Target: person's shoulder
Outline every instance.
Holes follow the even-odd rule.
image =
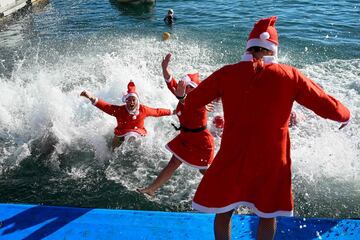
[[[249,62],[241,61],[239,62],[225,65],[221,68],[220,69],[225,72],[229,72],[238,71],[243,68],[247,66],[251,66],[252,68],[252,64],[250,65],[248,64],[252,62]]]
[[[290,77],[292,77],[297,74],[298,71],[297,68],[294,67],[290,65],[282,63],[273,63],[275,64],[271,64],[266,68],[268,69],[274,73],[276,73],[282,75],[286,75]]]
[[[142,111],[147,109],[151,107],[149,107],[143,104],[139,104],[139,111]]]

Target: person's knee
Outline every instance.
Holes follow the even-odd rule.
[[[180,160],[175,157],[172,157],[168,165],[173,168],[178,168],[182,163]]]

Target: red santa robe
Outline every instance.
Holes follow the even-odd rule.
[[[117,106],[119,105],[112,105],[108,103],[101,99],[99,99],[95,104],[96,107],[108,114],[116,117],[117,122],[117,126],[114,130],[114,134],[119,137],[122,137],[133,133],[137,134],[141,136],[146,136],[147,132],[144,126],[144,122],[145,118],[150,116],[153,117],[157,117],[171,115],[172,113],[170,109],[154,108],[148,107],[142,104],[139,104],[139,108],[136,114],[130,114],[125,105]]]
[[[322,117],[341,122],[349,121],[350,115],[349,110],[337,100],[327,94],[315,83],[293,67],[273,62],[257,69],[253,64],[252,56],[247,55],[244,60],[236,64],[226,66],[215,72],[206,79],[194,90],[188,94],[185,103],[185,111],[190,111],[205,105],[218,97],[222,99],[225,122],[221,145],[217,155],[199,185],[193,200],[192,208],[205,212],[220,213],[227,212],[241,205],[249,207],[260,217],[269,218],[280,216],[291,216],[293,212],[293,202],[291,176],[290,141],[289,137],[288,124],[292,106],[294,101],[310,109]]]
[[[204,106],[200,106],[199,108],[184,110],[184,106],[180,101],[176,108],[176,115],[178,116],[181,127],[180,134],[178,135],[165,146],[172,153],[181,161],[189,165],[198,169],[207,169],[214,157],[214,147],[215,145],[213,137],[207,128],[197,132],[186,131],[186,129],[193,130],[206,127],[207,123],[207,112]],[[170,80],[166,83],[171,92],[175,95],[174,90],[177,86],[177,82],[172,76]]]

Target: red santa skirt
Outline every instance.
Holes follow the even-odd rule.
[[[228,158],[218,158],[221,153],[221,148],[210,168],[207,171],[199,185],[195,194],[192,205],[193,208],[202,212],[213,213],[224,213],[233,210],[240,206],[248,207],[253,212],[260,217],[265,218],[271,218],[281,216],[293,216],[293,201],[291,189],[291,173],[289,167],[282,167],[270,170],[270,174],[261,174],[262,169],[265,171],[270,168],[258,165],[257,170],[242,161],[240,161],[235,157],[228,156]]]
[[[183,132],[183,131],[167,144],[166,147],[174,156],[184,163],[189,165],[198,169],[207,169],[211,163],[213,159],[214,155],[214,141],[213,137],[207,129],[200,132]]]

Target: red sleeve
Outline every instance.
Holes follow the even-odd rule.
[[[192,91],[188,94],[185,100],[185,108],[197,109],[198,108],[204,106],[209,103],[213,100],[219,97],[221,97],[222,93],[221,81],[221,69],[215,72],[208,77],[204,80]]]
[[[173,76],[171,76],[169,81],[166,81],[167,86],[170,91],[175,95],[175,90],[177,87],[177,82]]]
[[[170,109],[157,108],[153,108],[149,107],[143,105],[145,113],[146,113],[146,116],[158,117],[171,115],[172,114]]]
[[[104,112],[110,115],[114,116],[116,107],[116,105],[112,105],[101,99],[98,99],[98,100],[95,105],[98,108]]]
[[[298,90],[295,99],[298,103],[310,109],[320,116],[326,119],[329,119],[340,122],[347,122],[350,118],[350,112],[341,102],[329,95],[325,93],[323,89],[310,79],[305,76],[301,73],[298,70],[294,69],[298,84]]]

